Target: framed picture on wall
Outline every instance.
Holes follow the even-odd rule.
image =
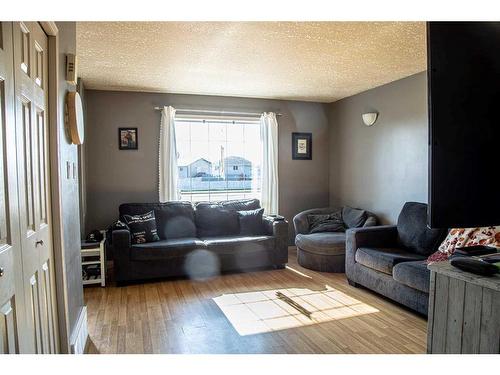
[[[312,133],[303,133],[294,132],[292,135],[292,160],[312,160]]]
[[[138,137],[137,128],[120,128],[118,129],[119,141],[119,149],[122,150],[137,150],[138,148]]]

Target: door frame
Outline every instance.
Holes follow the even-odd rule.
[[[55,22],[51,21],[39,22],[42,28],[47,35],[48,39],[48,96],[49,162],[50,167],[51,203],[52,243],[53,249],[55,288],[55,310],[57,313],[57,325],[58,333],[56,346],[61,353],[70,353],[70,348],[68,310],[66,278],[64,276],[66,272],[64,259],[63,242],[63,235],[61,217],[62,203],[60,197],[60,183],[59,152],[58,129],[63,128],[60,123],[60,106],[58,101],[59,95],[59,31]]]

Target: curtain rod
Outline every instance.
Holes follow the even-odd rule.
[[[204,110],[188,109],[176,108],[176,111],[181,112],[193,113],[208,114],[228,115],[251,116],[261,116],[263,112],[246,112],[228,111],[224,111]],[[164,108],[156,106],[154,110],[160,111]],[[282,116],[282,114],[280,113],[276,113],[276,116]]]

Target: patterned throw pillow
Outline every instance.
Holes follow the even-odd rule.
[[[431,255],[427,260],[428,263],[433,262],[437,262],[446,260],[454,253],[456,248],[460,248],[481,245],[485,245],[500,248],[500,226],[493,226],[489,227],[463,228],[455,228],[451,229],[446,238],[440,246],[437,252]]]
[[[133,244],[137,244],[149,242],[154,242],[159,241],[159,237],[157,233],[157,229],[155,215],[153,210],[149,212],[144,214],[138,215],[123,215],[123,218],[130,230],[131,236],[131,240]]]
[[[342,219],[342,215],[341,211],[330,214],[312,214],[308,215],[309,229],[309,233],[330,232],[345,232],[345,227],[344,223]]]

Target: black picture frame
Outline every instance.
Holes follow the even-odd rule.
[[[119,150],[138,150],[138,128],[131,128],[118,128],[118,140]]]
[[[296,132],[292,132],[292,160],[312,160],[312,133]]]

